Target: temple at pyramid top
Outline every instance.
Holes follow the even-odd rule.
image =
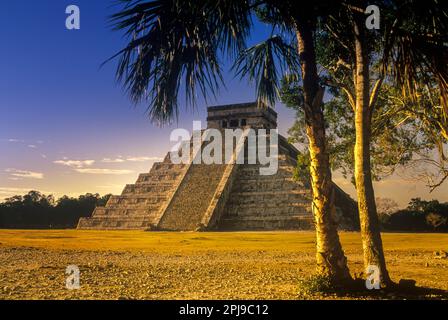
[[[277,113],[271,108],[267,106],[259,105],[255,102],[247,103],[225,105],[213,106],[207,108],[208,113],[207,120],[207,127],[210,128],[223,129],[228,128],[232,129],[237,128],[244,128],[249,127],[259,129],[273,129],[277,128]]]

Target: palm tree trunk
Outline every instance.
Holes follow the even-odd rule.
[[[363,32],[363,20],[361,19],[354,24],[355,34],[356,68],[355,79],[355,119],[356,141],[354,150],[355,164],[355,176],[361,232],[363,248],[365,269],[371,265],[378,267],[380,272],[380,277],[382,285],[387,285],[390,281],[386,266],[375,200],[374,191],[371,174],[370,152],[371,132],[371,121],[373,108],[370,104],[370,94],[369,59],[368,53]]]
[[[321,106],[323,95],[323,89],[319,86],[313,37],[311,26],[306,23],[297,23],[297,35],[303,83],[305,107],[306,130],[309,142],[309,149],[311,161],[310,171],[313,196],[312,209],[314,216],[316,231],[317,253],[317,273],[328,277],[335,283],[345,283],[351,279],[345,256],[337,232],[337,225],[334,218],[335,209],[329,157],[326,146],[325,127],[323,112]]]

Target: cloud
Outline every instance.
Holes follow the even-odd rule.
[[[37,179],[42,179],[44,178],[44,174],[42,173],[24,170],[20,170],[11,168],[7,169],[4,171],[10,173],[11,176],[16,177],[24,178]]]
[[[29,192],[29,191],[33,189],[27,188],[18,188],[4,187],[0,187],[0,195],[12,195],[16,193],[21,193],[21,194]]]
[[[106,175],[123,175],[130,174],[134,172],[133,170],[121,169],[98,168],[94,168],[90,167],[97,161],[93,160],[70,160],[64,157],[63,160],[54,161],[54,163],[63,165],[67,166],[71,168],[76,172],[85,174]],[[127,161],[127,159],[119,158],[111,159],[113,158],[103,158],[100,162],[107,163],[121,163]]]
[[[28,145],[29,148],[33,148],[34,149],[38,147],[35,145],[29,144],[31,145]]]
[[[95,162],[95,160],[68,160],[65,158],[63,158],[67,160],[58,160],[53,162],[53,163],[62,165],[67,166],[73,168],[82,168],[84,167],[93,165]]]
[[[105,158],[101,160],[101,162],[106,163],[121,163],[126,161],[125,159],[119,158],[113,159],[109,158]]]
[[[36,144],[42,144],[45,142],[42,140],[29,140],[13,138],[6,138],[8,139],[2,138],[4,139],[0,139],[0,141],[4,141],[12,143],[29,143],[28,147],[34,148],[35,146],[36,148]]]
[[[75,171],[79,173],[87,174],[106,175],[123,175],[130,174],[134,172],[133,170],[123,169],[96,168],[90,167],[97,161],[93,160],[71,160],[65,157],[61,160],[54,161],[54,163],[70,167]],[[100,162],[109,164],[129,162],[161,161],[164,158],[156,157],[130,157],[132,156],[125,157],[119,156],[116,158],[103,158]]]
[[[124,158],[120,156],[120,157],[112,159],[113,158],[103,158],[101,161],[101,162],[106,163],[122,163],[127,161],[130,162],[136,162],[155,161],[162,161],[163,159],[164,158],[156,157],[136,156],[130,156],[126,158]]]
[[[126,158],[127,161],[136,162],[153,161],[159,161],[163,160],[163,158],[157,157],[130,157]]]
[[[122,189],[123,187],[123,185],[121,184],[111,184],[109,185],[100,185],[96,186],[96,188],[107,189]]]
[[[108,175],[121,175],[130,174],[134,172],[135,171],[129,170],[110,169],[98,168],[76,168],[75,171],[80,173],[89,174]]]
[[[0,187],[0,200],[3,200],[10,197],[18,195],[22,195],[22,196],[29,193],[31,191],[36,189],[32,188],[23,188],[5,187]],[[41,193],[49,195],[50,194],[55,194],[54,192],[50,191],[40,190]]]

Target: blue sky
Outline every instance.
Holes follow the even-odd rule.
[[[110,0],[84,1],[41,0],[35,1],[6,2],[0,14],[0,36],[5,44],[0,52],[0,110],[3,115],[0,119],[0,189],[0,198],[32,188],[59,194],[65,193],[74,194],[91,191],[106,192],[119,192],[124,184],[133,181],[139,172],[149,171],[153,158],[163,157],[170,147],[169,134],[174,127],[191,128],[193,119],[205,121],[205,102],[200,99],[195,112],[183,109],[178,123],[162,128],[153,125],[145,115],[145,105],[133,106],[114,77],[116,63],[111,62],[100,68],[101,64],[125,44],[125,40],[120,33],[111,31],[106,18],[117,9]],[[253,87],[236,79],[229,72],[226,76],[227,90],[223,89],[216,100],[212,100],[209,104],[219,104],[252,101],[255,95]],[[114,174],[73,172],[73,166],[57,164],[56,162],[71,161],[95,161],[91,168],[117,170]],[[71,4],[78,5],[81,13],[81,30],[69,30],[65,29],[66,7]],[[279,115],[289,124],[284,126],[285,131],[292,121],[294,113],[282,107]],[[118,157],[142,160],[111,163],[101,161],[105,159],[118,159]],[[260,33],[254,37],[254,42],[266,32],[260,25]],[[186,106],[181,99],[181,107]]]
[[[3,43],[0,56],[0,199],[26,190],[35,189],[58,195],[66,194],[75,195],[87,192],[120,193],[125,183],[133,183],[140,172],[147,172],[154,161],[165,155],[172,145],[169,141],[169,134],[174,127],[191,128],[193,119],[205,120],[205,103],[199,100],[196,112],[182,110],[179,123],[163,128],[156,127],[145,117],[145,106],[134,107],[114,79],[115,63],[111,62],[100,68],[100,64],[121,48],[125,42],[120,33],[112,32],[106,18],[117,9],[110,0],[46,0],[32,1],[4,1],[0,15],[0,37]],[[225,80],[227,86],[210,105],[253,101],[255,96],[254,88],[245,81],[234,79],[232,73],[226,73]],[[77,5],[81,12],[81,30],[67,30],[65,26],[65,8],[71,4]],[[276,110],[279,114],[279,131],[284,134],[293,121],[294,113],[278,103]],[[394,177],[390,186],[376,193],[385,193],[402,185],[406,200],[421,187],[410,190],[410,184]],[[258,23],[252,41],[260,40],[271,30]],[[341,180],[340,184],[353,192],[351,185]],[[181,106],[186,107],[181,99]]]

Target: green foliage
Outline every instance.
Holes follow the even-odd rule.
[[[381,6],[381,30],[369,30],[363,37],[369,53],[369,68],[371,83],[371,94],[377,80],[380,80],[380,89],[373,105],[372,123],[371,164],[373,178],[378,180],[393,173],[397,167],[407,165],[415,166],[416,159],[431,169],[419,175],[428,177],[430,187],[435,188],[448,179],[448,161],[443,149],[447,143],[448,114],[447,109],[448,68],[446,63],[448,55],[448,12],[446,7],[441,7],[438,0],[427,0],[383,1],[379,0],[369,3]],[[325,103],[325,116],[327,123],[328,147],[331,157],[333,169],[341,169],[344,176],[352,178],[353,152],[355,141],[353,112],[355,93],[354,77],[355,63],[355,51],[353,27],[348,6],[343,6],[332,12],[331,17],[322,23],[322,27],[316,35],[316,51],[318,64],[323,68],[321,78],[331,95]],[[438,161],[434,159],[433,150],[437,150],[440,156]],[[292,132],[302,135],[294,126]]]
[[[448,225],[447,223],[448,221],[448,217],[441,214],[434,213],[430,213],[426,215],[426,223],[431,226],[435,229],[440,229]]]
[[[418,129],[420,122],[407,116],[401,109],[401,104],[394,99],[398,94],[396,90],[386,84],[384,84],[379,96],[372,120],[372,141],[371,145],[372,163],[372,171],[374,179],[379,180],[393,173],[397,167],[406,165],[417,154],[427,153],[434,145],[423,136]],[[326,124],[327,146],[330,157],[330,162],[333,170],[341,170],[342,174],[353,181],[355,133],[353,111],[346,97],[339,90],[335,90],[333,95],[328,98],[324,105],[324,113]],[[303,101],[303,96],[298,79],[283,79],[281,91],[281,101],[288,107],[296,110],[296,120],[288,132],[290,142],[298,144],[301,152],[297,172],[301,174],[305,173],[303,166],[307,162],[304,158],[308,157],[305,121],[302,107]]]
[[[31,191],[23,196],[14,196],[5,200],[0,206],[0,228],[71,228],[76,227],[79,218],[90,216],[96,206],[104,206],[111,194],[102,197],[98,194],[94,194],[88,193],[75,198],[64,196],[60,198],[56,201],[52,195],[45,195],[37,191]]]
[[[430,187],[431,191],[440,186],[448,179],[448,118],[445,114],[442,106],[437,103],[438,99],[438,92],[434,83],[432,86],[428,86],[425,90],[419,90],[417,99],[404,98],[395,100],[401,105],[399,111],[412,121],[419,124],[419,138],[426,143],[426,147],[422,152],[418,152],[418,156],[413,160],[414,164],[413,168],[421,177],[426,178],[428,186]]]
[[[199,92],[204,98],[215,95],[220,87],[224,85],[221,68],[223,58],[228,58],[233,61],[239,56],[236,67],[240,74],[255,82],[259,102],[273,104],[278,97],[279,81],[285,74],[298,74],[297,39],[295,35],[299,25],[309,28],[311,32],[317,28],[320,20],[324,20],[338,8],[344,7],[343,3],[320,0],[302,3],[298,6],[296,1],[264,1],[248,0],[234,1],[198,0],[194,1],[174,0],[163,1],[131,0],[121,0],[122,8],[109,19],[115,30],[121,31],[128,39],[128,44],[110,59],[118,58],[117,77],[135,103],[146,102],[151,119],[164,123],[177,116],[179,89],[183,86],[187,102],[195,103],[195,98]],[[271,37],[249,49],[247,43],[253,29],[252,18],[272,27]]]
[[[278,35],[275,35],[262,42],[242,51],[240,55],[234,64],[234,68],[241,77],[248,77],[249,81],[255,81],[256,85],[256,91],[258,95],[258,100],[268,105],[274,105],[279,96],[280,79],[283,74],[290,73],[297,74],[299,66],[297,61],[299,61],[296,48],[288,44]]]
[[[304,186],[309,187],[310,187],[310,157],[308,152],[304,152],[298,154],[296,167],[294,168],[293,175],[293,179],[296,181],[300,181]]]
[[[128,38],[128,44],[112,58],[118,57],[117,78],[123,85],[134,103],[149,102],[148,111],[150,118],[161,123],[168,122],[177,115],[179,90],[183,82],[187,101],[194,105],[197,91],[205,98],[216,93],[223,82],[220,59],[220,55],[236,56],[245,46],[245,42],[251,27],[250,1],[215,1],[203,0],[189,1],[177,0],[163,1],[123,0],[121,10],[110,18],[114,29],[122,31]]]
[[[298,294],[305,297],[324,294],[329,294],[334,293],[338,291],[334,285],[329,277],[322,275],[316,274],[310,276],[307,278],[299,280],[299,290]]]
[[[410,202],[407,208],[403,210],[400,210],[390,215],[386,221],[383,221],[383,227],[389,230],[400,231],[441,231],[445,232],[448,231],[448,203],[441,203],[436,200],[426,201],[419,198],[413,198]]]

